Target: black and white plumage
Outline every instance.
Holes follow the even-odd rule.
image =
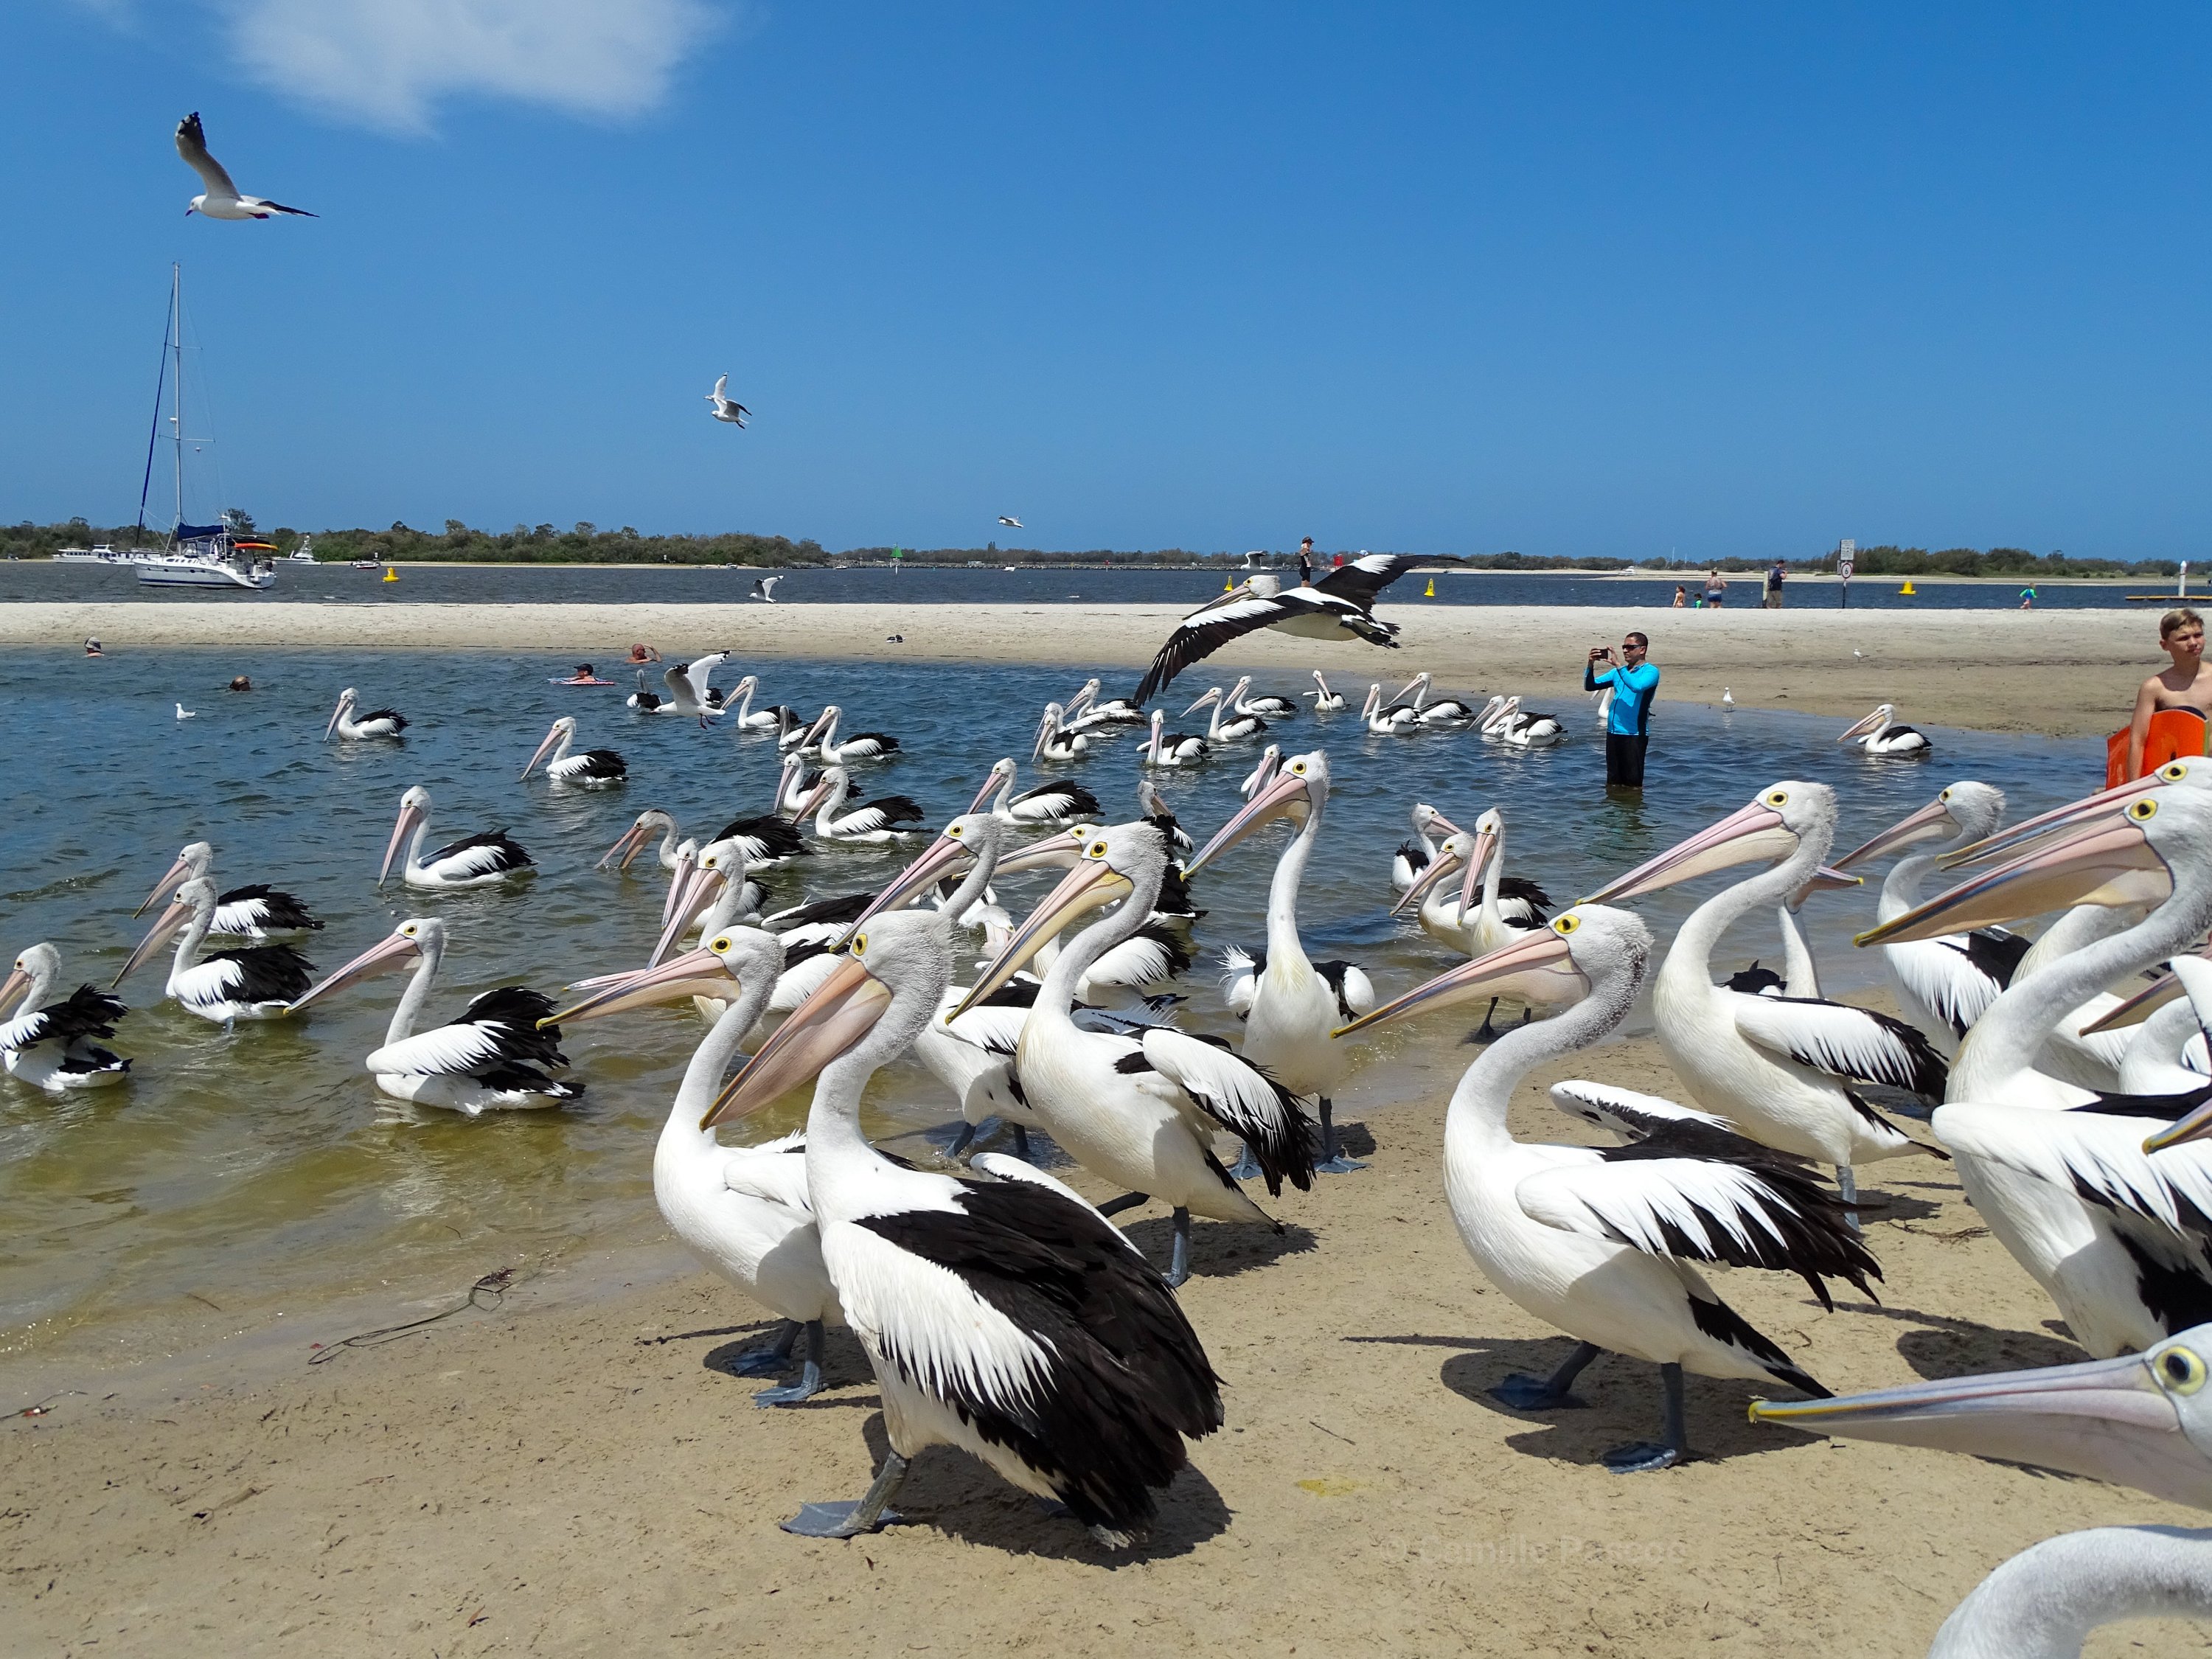
[[[650,714],[660,712],[665,700],[647,688],[645,670],[641,668],[636,671],[636,690],[625,699],[626,705],[640,713]]]
[[[860,732],[841,740],[836,730],[842,714],[839,704],[827,705],[817,718],[813,729],[801,746],[802,751],[811,750],[827,765],[845,765],[859,761],[886,759],[896,753],[902,746],[898,738],[882,732]]]
[[[710,404],[710,415],[717,421],[744,428],[750,411],[744,406],[726,396],[728,376],[725,374],[718,378],[712,392],[705,396]]]
[[[170,939],[179,940],[164,989],[185,1011],[227,1027],[240,1019],[263,1020],[286,1018],[293,1000],[309,988],[314,965],[287,945],[273,944],[200,953],[210,927],[217,896],[211,880],[197,877],[180,884],[172,902],[125,963],[113,983],[117,986]]]
[[[1456,563],[1455,559],[1363,554],[1309,585],[1283,591],[1279,577],[1261,573],[1185,617],[1158,652],[1136,690],[1133,701],[1141,706],[1188,667],[1246,635],[1267,628],[1302,638],[1334,641],[1360,640],[1388,648],[1397,648],[1397,625],[1376,618],[1371,609],[1382,589],[1419,563]]]
[[[295,896],[264,884],[250,884],[219,893],[210,930],[212,935],[262,939],[274,934],[319,931],[324,926]],[[133,915],[142,914],[189,878],[213,878],[211,844],[204,841],[187,844]]]
[[[802,820],[811,811],[815,816],[815,831],[817,840],[831,842],[878,844],[891,841],[926,821],[921,807],[909,797],[901,794],[878,798],[856,806],[849,805],[854,791],[849,772],[842,764],[824,767],[820,780],[797,814]]]
[[[1045,704],[1033,745],[1032,761],[1043,760],[1064,763],[1079,758],[1089,750],[1090,738],[1082,732],[1071,729],[1066,724],[1061,705],[1055,702]]]
[[[264,220],[277,216],[319,216],[307,210],[291,207],[264,198],[240,194],[225,168],[209,153],[200,114],[194,111],[180,122],[174,135],[178,154],[201,178],[204,191],[189,200],[187,216],[196,212],[209,218],[231,221]]]
[[[1098,701],[1102,682],[1094,676],[1066,702],[1065,713],[1066,730],[1083,732],[1100,727],[1142,726],[1147,719],[1140,704],[1128,698],[1112,698]]]
[[[1295,717],[1300,711],[1297,704],[1288,698],[1274,694],[1248,695],[1253,683],[1251,676],[1240,677],[1227,694],[1227,710],[1237,715],[1260,717],[1270,720],[1285,720]]]
[[[1410,694],[1415,720],[1423,726],[1466,726],[1479,718],[1479,710],[1458,698],[1443,697],[1432,702],[1427,701],[1433,678],[1431,673],[1424,670],[1398,692],[1393,702],[1403,703]]]
[[[1836,739],[1839,744],[1856,741],[1865,754],[1878,757],[1918,757],[1932,752],[1932,741],[1917,729],[1895,721],[1895,706],[1884,702],[1854,724]]]
[[[1565,740],[1566,733],[1564,723],[1555,715],[1523,710],[1520,696],[1493,696],[1478,716],[1480,734],[1498,738],[1510,747],[1527,749],[1551,746]]]
[[[433,803],[429,791],[417,785],[404,793],[400,809],[377,881],[381,885],[404,844],[404,884],[411,887],[434,889],[487,887],[521,878],[533,872],[534,861],[525,849],[508,837],[504,829],[466,836],[424,854]]]
[[[997,521],[1003,526],[1016,528],[1022,528],[1025,527],[1018,518],[1010,515],[1000,514]]]
[[[1204,707],[1210,709],[1206,740],[1210,744],[1249,740],[1263,735],[1267,730],[1267,722],[1255,714],[1245,714],[1229,711],[1224,690],[1218,685],[1201,694],[1184,712],[1186,716]]]
[[[1152,714],[1150,735],[1139,757],[1141,765],[1155,768],[1180,769],[1200,765],[1209,757],[1212,748],[1205,738],[1192,734],[1170,734],[1164,732],[1164,713],[1157,709]]]
[[[359,700],[356,688],[343,689],[325,731],[325,742],[334,733],[347,740],[400,738],[410,723],[403,714],[386,707],[355,714]]]
[[[1097,818],[1103,811],[1091,792],[1073,781],[1054,780],[1014,793],[1018,774],[1017,764],[1010,756],[996,762],[968,811],[972,813],[988,810],[1003,822],[1019,825],[1056,824]]]
[[[726,651],[711,653],[688,662],[678,662],[665,667],[661,677],[669,694],[666,699],[653,698],[648,702],[644,693],[631,700],[631,705],[645,714],[696,717],[702,728],[719,714],[721,697],[712,690],[708,682],[713,671],[733,655]]]
[[[121,1000],[88,984],[60,1000],[47,1000],[61,978],[61,957],[52,945],[41,942],[19,954],[0,988],[0,1067],[17,1081],[57,1094],[119,1083],[132,1064],[94,1040],[115,1036],[115,1023],[130,1012]],[[12,1014],[19,1006],[27,1012]]]
[[[559,786],[603,789],[627,782],[627,763],[617,751],[597,748],[571,755],[577,728],[575,717],[564,715],[556,720],[520,775],[525,781],[543,761],[549,781]]]
[[[1314,692],[1303,694],[1314,699],[1316,714],[1341,713],[1348,705],[1343,695],[1333,691],[1320,671],[1316,670],[1311,673],[1317,688]]]
[[[1391,885],[1400,895],[1407,891],[1431,866],[1437,853],[1437,834],[1447,836],[1459,833],[1459,827],[1431,804],[1417,802],[1410,811],[1414,837],[1400,844],[1394,855],[1391,873]]]
[[[550,999],[526,988],[507,986],[480,994],[449,1024],[418,1032],[415,1030],[448,943],[445,922],[436,918],[413,918],[401,922],[392,933],[296,999],[295,1011],[367,976],[413,964],[410,982],[394,1011],[383,1044],[367,1056],[364,1064],[384,1094],[416,1104],[455,1110],[474,1118],[489,1110],[531,1109],[560,1105],[581,1096],[583,1085],[550,1076],[545,1067],[566,1068]]]
[[[716,842],[734,841],[739,845],[749,868],[763,868],[793,858],[812,856],[812,850],[797,828],[780,814],[774,812],[732,819],[711,838]]]

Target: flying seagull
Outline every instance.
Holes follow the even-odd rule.
[[[1024,528],[1022,522],[1016,517],[1002,514],[998,516],[998,522],[1006,526],[1016,528]]]
[[[1371,609],[1382,589],[1418,565],[1447,565],[1462,562],[1454,557],[1363,554],[1307,585],[1284,591],[1279,576],[1263,571],[1185,617],[1159,651],[1131,700],[1140,706],[1193,663],[1203,659],[1236,638],[1266,628],[1298,637],[1333,641],[1359,639],[1386,648],[1397,648],[1398,625],[1374,617]]]
[[[783,579],[779,575],[772,575],[756,579],[750,598],[771,604],[775,603],[772,589]]]
[[[179,156],[200,176],[206,188],[204,193],[190,199],[186,216],[196,211],[210,218],[230,220],[264,220],[277,216],[319,216],[310,212],[256,197],[240,195],[227,171],[208,151],[200,115],[196,111],[186,117],[176,129],[175,142]]]
[[[744,428],[750,410],[725,396],[728,376],[725,374],[718,378],[713,392],[706,396],[713,406],[711,412],[714,419]]]

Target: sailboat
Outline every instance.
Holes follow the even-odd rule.
[[[173,447],[175,517],[167,548],[158,551],[141,550],[132,556],[138,581],[145,585],[265,590],[276,586],[275,547],[246,531],[228,511],[212,526],[185,523],[185,442],[180,265],[173,264],[172,294],[161,364],[161,378],[171,380],[170,440]],[[143,537],[155,447],[160,440],[160,384],[157,380],[157,415],[150,437],[137,526]]]

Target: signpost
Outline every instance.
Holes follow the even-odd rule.
[[[1839,608],[1848,608],[1848,586],[1853,574],[1856,548],[1855,540],[1847,538],[1839,541],[1838,548],[1838,572],[1839,578]]]

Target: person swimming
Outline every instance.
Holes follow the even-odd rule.
[[[551,679],[550,684],[569,686],[610,686],[615,683],[596,677],[593,665],[587,663],[576,665],[574,673],[569,678]]]

